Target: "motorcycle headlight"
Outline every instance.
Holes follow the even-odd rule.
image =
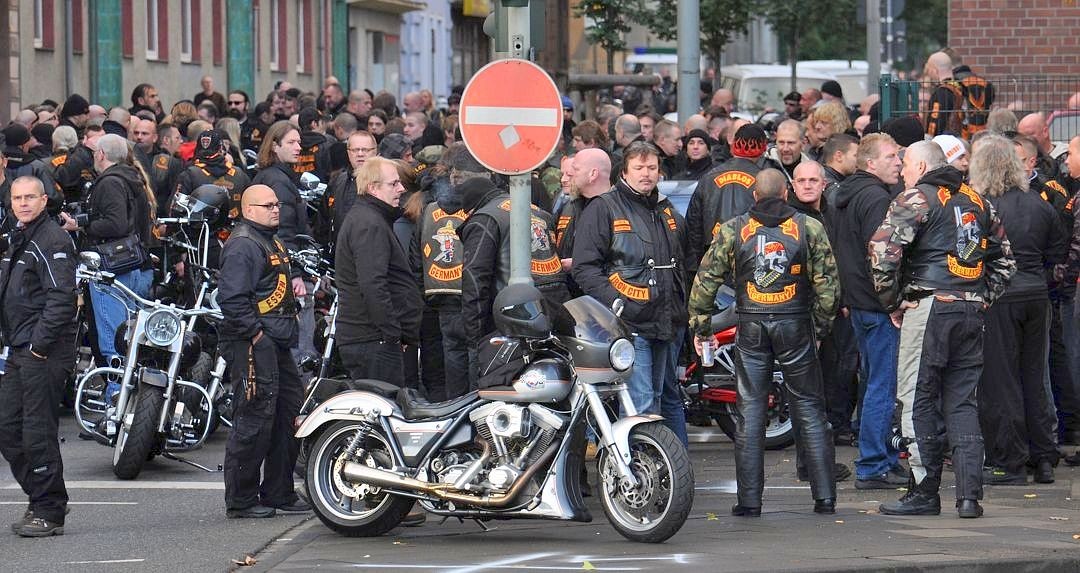
[[[181,327],[180,318],[175,314],[166,310],[157,310],[152,313],[145,322],[145,333],[147,338],[152,344],[163,347],[171,345],[180,335]]]
[[[632,342],[625,338],[620,338],[613,343],[609,351],[609,358],[613,369],[620,372],[628,370],[632,367],[634,362],[635,350]]]

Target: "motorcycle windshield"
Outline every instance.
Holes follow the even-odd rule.
[[[609,309],[591,296],[583,296],[564,303],[566,314],[559,317],[555,322],[555,333],[568,336],[584,341],[603,344],[609,344],[620,338],[630,338],[631,334],[626,325]]]

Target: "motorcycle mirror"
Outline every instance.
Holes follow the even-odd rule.
[[[621,317],[621,315],[625,307],[625,303],[623,299],[618,298],[613,301],[612,306],[612,311],[617,317]]]
[[[258,156],[257,152],[251,149],[244,149],[242,153],[243,153],[244,157],[250,161],[258,162]]]
[[[304,172],[300,178],[300,187],[307,190],[314,191],[318,189],[322,183],[318,176],[315,175],[311,172]]]
[[[99,270],[101,261],[101,257],[99,253],[91,251],[82,251],[79,255],[80,264],[82,264],[90,270],[95,271]]]

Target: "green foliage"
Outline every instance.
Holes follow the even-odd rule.
[[[591,19],[592,24],[585,29],[585,37],[589,43],[600,46],[606,50],[608,73],[614,73],[613,65],[614,53],[626,49],[624,34],[630,31],[632,23],[640,20],[643,9],[642,0],[582,0],[574,6],[574,15]]]
[[[751,18],[751,11],[755,0],[700,0],[700,41],[701,51],[715,62],[719,62],[725,46],[734,35],[746,32]],[[654,35],[664,40],[675,40],[677,33],[677,2],[658,1],[652,7],[643,11],[641,21]]]
[[[948,41],[948,0],[907,0],[904,9],[898,17],[906,22],[907,57],[903,62],[903,67],[911,69],[921,65],[930,54],[946,46]],[[897,65],[898,69],[901,65],[898,61]]]

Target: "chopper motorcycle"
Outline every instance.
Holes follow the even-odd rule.
[[[498,336],[489,341],[495,357],[481,369],[481,387],[492,364],[504,364],[507,384],[488,387],[445,402],[427,404],[414,391],[373,380],[352,382],[363,389],[337,394],[297,421],[297,438],[312,441],[304,485],[317,517],[330,528],[346,536],[377,536],[397,526],[417,501],[429,514],[482,521],[493,519],[546,519],[589,522],[592,518],[582,499],[579,478],[583,462],[585,428],[592,425],[598,438],[599,497],[606,517],[620,534],[634,542],[662,542],[676,533],[684,523],[692,505],[695,484],[687,450],[659,416],[637,414],[625,385],[635,357],[630,331],[612,311],[589,296],[580,297],[546,313],[540,292],[529,285],[510,285],[495,298],[494,315]],[[622,406],[622,418],[606,402]]]

